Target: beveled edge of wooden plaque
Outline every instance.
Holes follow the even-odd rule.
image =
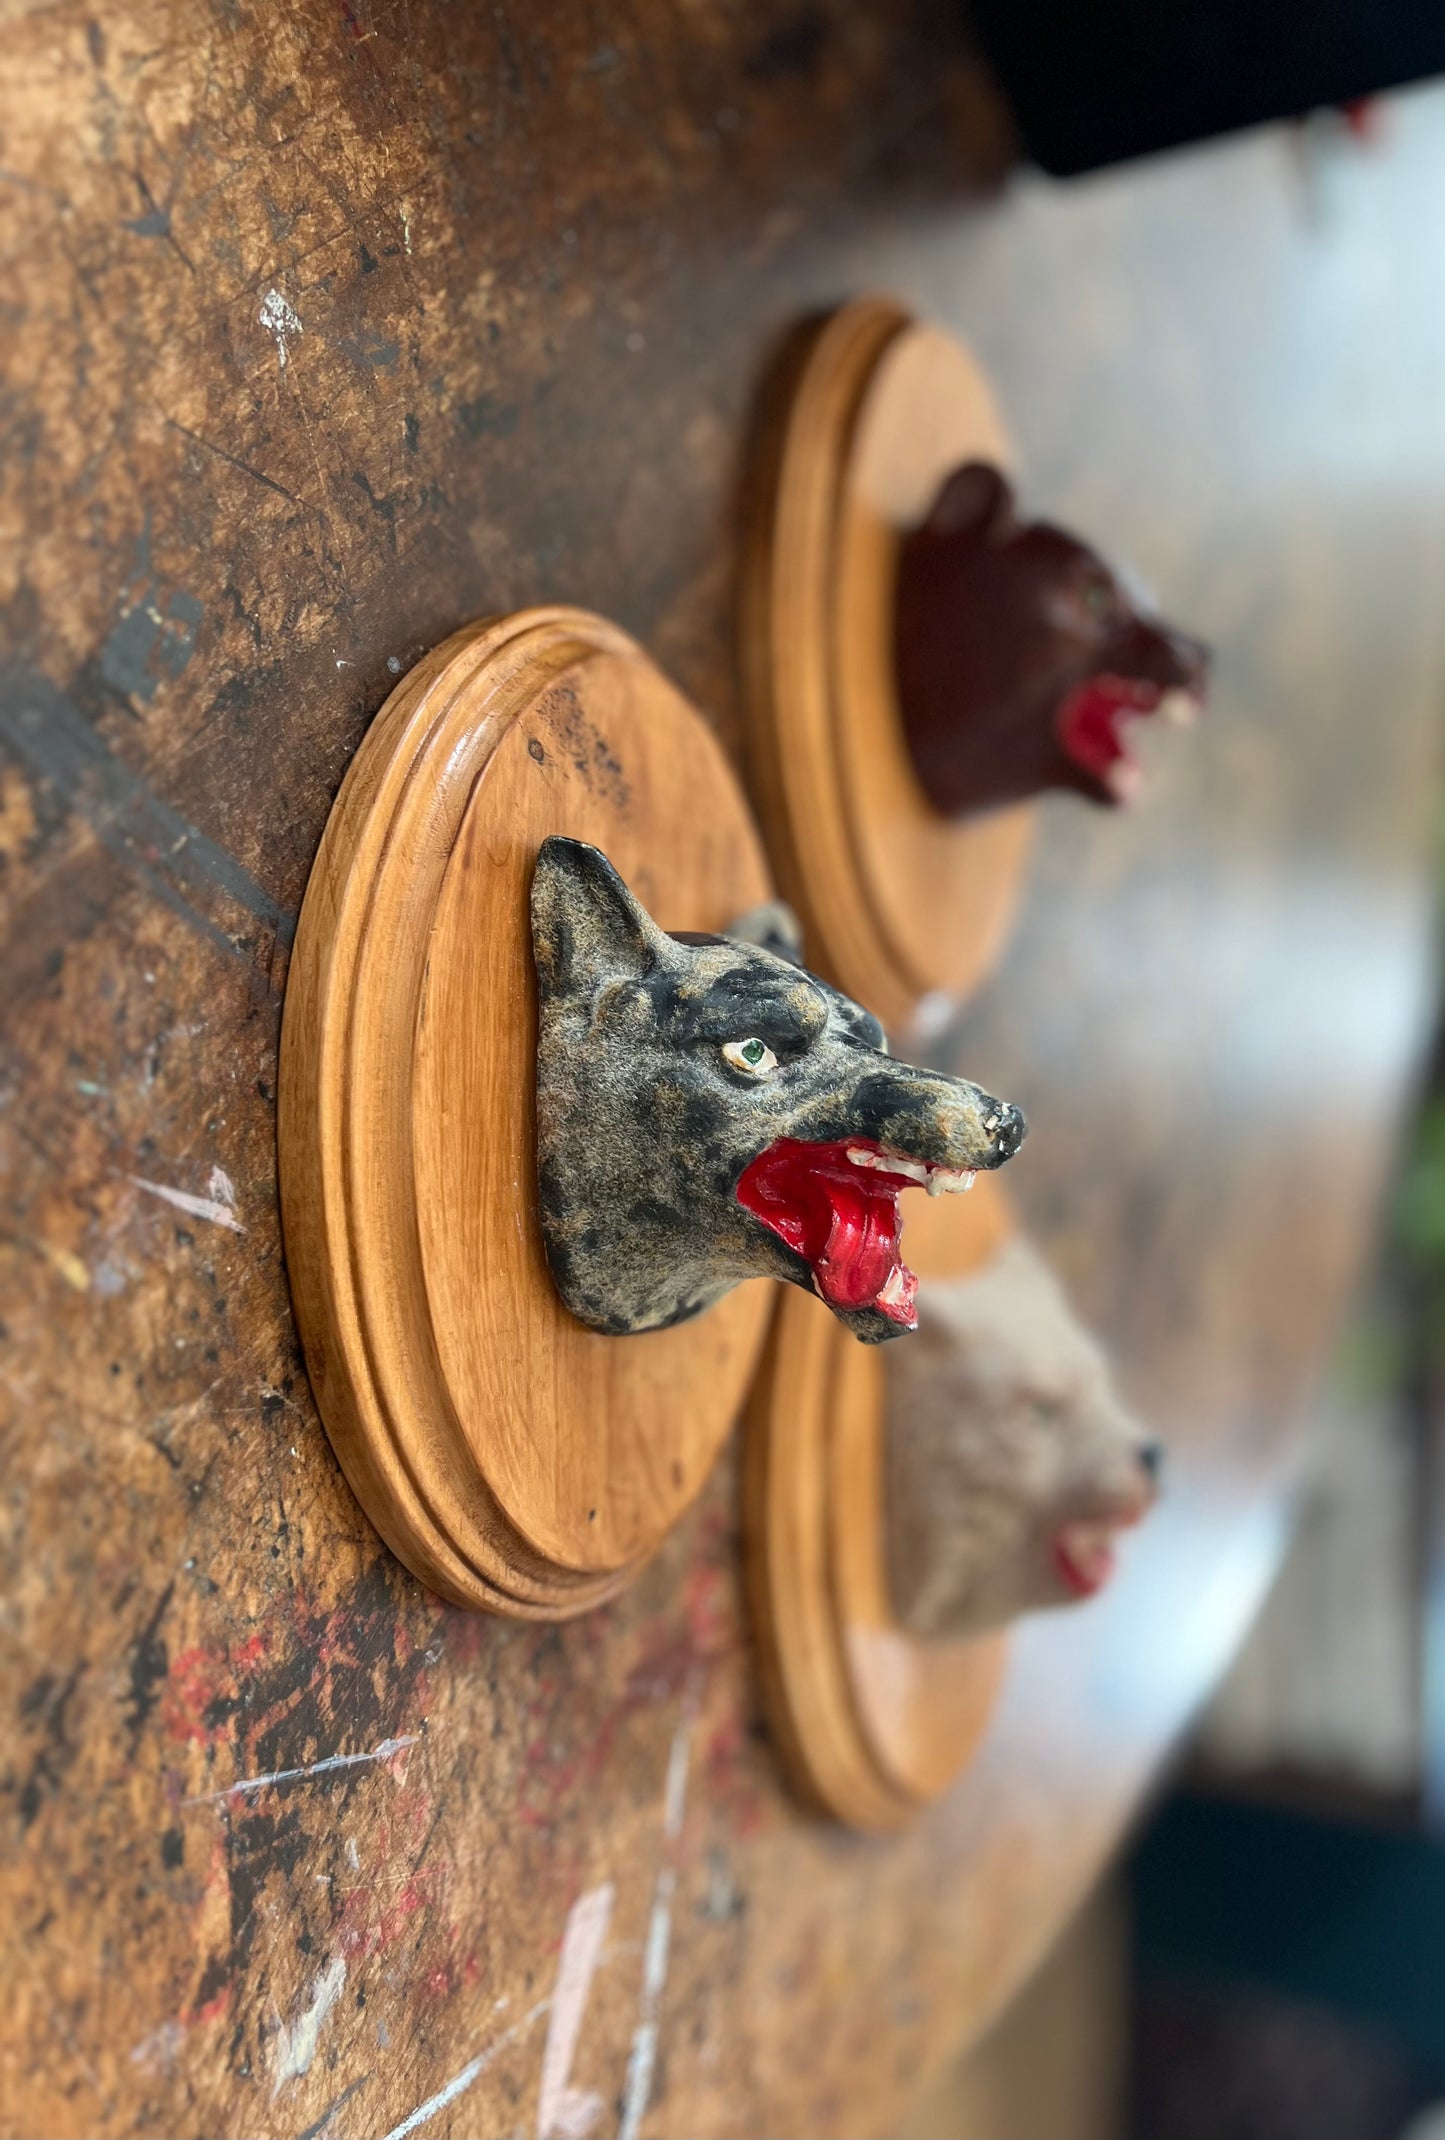
[[[397,685],[364,738],[328,821],[303,903],[283,1018],[278,1103],[280,1188],[287,1266],[309,1374],[326,1429],[353,1490],[388,1545],[422,1582],[457,1604],[523,1618],[569,1618],[616,1594],[659,1541],[618,1567],[579,1572],[534,1549],[491,1490],[453,1404],[432,1326],[418,1227],[413,1149],[413,1056],[435,920],[448,865],[493,752],[519,716],[568,669],[600,655],[648,666],[644,652],[607,620],[560,605],[469,626],[433,651]],[[765,1303],[745,1315],[757,1341],[739,1348],[736,1399],[740,1407],[764,1329]],[[499,1104],[530,1107],[530,1093],[509,1092]],[[530,966],[517,985],[532,988]]]
[[[749,1407],[744,1487],[746,1569],[769,1722],[794,1785],[813,1806],[863,1833],[896,1833],[953,1784],[976,1753],[997,1702],[1007,1661],[1006,1635],[933,1643],[914,1636],[892,1616],[887,1573],[884,1441],[886,1355],[855,1343],[816,1300],[794,1289],[783,1290]],[[983,1177],[969,1199],[940,1199],[928,1206],[928,1230],[914,1252],[924,1276],[959,1276],[991,1255],[1014,1221],[992,1177]]]
[[[817,969],[875,1012],[894,1036],[925,1035],[954,1014],[985,977],[1003,947],[1025,875],[1033,812],[1027,806],[956,824],[940,817],[912,773],[893,691],[891,625],[898,528],[924,511],[943,475],[974,453],[1009,466],[1012,456],[983,373],[963,346],[889,298],[869,296],[845,304],[814,329],[773,389],[758,440],[741,575],[740,648],[751,775],[782,888],[799,912]],[[890,496],[889,471],[897,471],[907,495]]]

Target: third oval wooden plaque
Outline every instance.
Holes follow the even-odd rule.
[[[962,1641],[923,1641],[898,1623],[891,1609],[886,1558],[885,1457],[886,1349],[853,1345],[817,1301],[788,1288],[781,1297],[750,1406],[746,1476],[746,1520],[749,1578],[770,1717],[790,1772],[806,1796],[834,1817],[862,1831],[885,1832],[902,1827],[966,1768],[987,1726],[1001,1683],[1008,1645],[1002,1634]],[[959,1277],[989,1261],[1014,1223],[994,1178],[983,1174],[969,1197],[920,1200],[910,1233],[910,1258],[922,1278]]]

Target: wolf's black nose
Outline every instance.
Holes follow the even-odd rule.
[[[998,1103],[996,1111],[999,1119],[993,1138],[999,1162],[1007,1160],[1015,1154],[1027,1134],[1027,1125],[1021,1110],[1010,1104]]]

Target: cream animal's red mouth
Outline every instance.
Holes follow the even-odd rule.
[[[1057,1570],[1069,1590],[1082,1599],[1094,1596],[1106,1586],[1116,1570],[1118,1533],[1136,1526],[1148,1505],[1142,1502],[1138,1507],[1121,1511],[1109,1517],[1077,1520],[1062,1525],[1054,1538],[1054,1557]]]
[[[1101,671],[1075,688],[1064,701],[1057,718],[1057,732],[1063,748],[1075,762],[1097,778],[1120,803],[1130,800],[1137,793],[1143,772],[1128,746],[1128,725],[1162,710],[1167,717],[1185,725],[1197,715],[1200,699],[1188,689],[1171,690],[1158,682]]]
[[[917,1160],[862,1138],[819,1144],[784,1138],[767,1147],[744,1171],[736,1190],[738,1202],[809,1263],[816,1291],[832,1308],[846,1312],[875,1308],[907,1330],[916,1327],[917,1276],[902,1262],[899,1196],[906,1187],[923,1186],[932,1194],[961,1192],[973,1184],[973,1172]]]
[[[1111,1532],[1102,1526],[1077,1524],[1065,1526],[1055,1540],[1055,1559],[1058,1571],[1069,1590],[1081,1598],[1091,1597],[1101,1591],[1113,1574],[1117,1557]]]

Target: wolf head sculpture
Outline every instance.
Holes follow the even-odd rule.
[[[1029,1611],[1079,1600],[1100,1591],[1113,1574],[1117,1536],[1140,1520],[1155,1498],[1162,1451],[1118,1400],[1102,1349],[1078,1318],[1037,1248],[1016,1236],[978,1274],[923,1284],[919,1338],[889,1363],[887,1446],[890,1573],[895,1611],[906,1626],[923,1637],[959,1637],[983,1633]]]
[[[896,675],[904,727],[919,779],[936,807],[950,817],[985,810],[1062,787],[1104,805],[1130,801],[1143,775],[1129,744],[1130,725],[1156,713],[1187,720],[1203,700],[1208,674],[1208,650],[1155,616],[1143,598],[1089,546],[1060,527],[1019,518],[1009,480],[995,467],[972,461],[949,476],[924,522],[904,538],[900,555],[895,620]]]
[[[652,921],[599,850],[575,840],[551,837],[540,846],[532,890],[532,930],[539,985],[537,1133],[541,1223],[549,1265],[564,1303],[586,1325],[616,1336],[665,1327],[699,1313],[748,1276],[775,1276],[816,1291],[859,1338],[874,1343],[914,1328],[916,1281],[900,1256],[899,1192],[915,1184],[935,1193],[965,1190],[975,1170],[996,1168],[1015,1153],[1026,1131],[1021,1112],[967,1082],[891,1060],[878,1022],[850,1000],[774,951],[728,938],[667,934]]]

